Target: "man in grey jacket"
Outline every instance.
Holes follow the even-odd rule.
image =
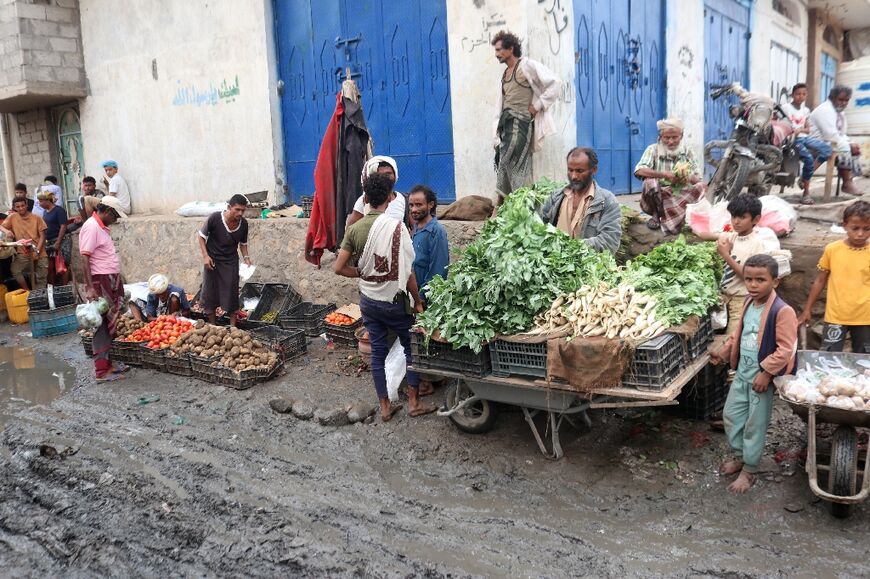
[[[569,184],[565,189],[552,193],[549,199],[541,206],[540,215],[544,221],[553,225],[573,238],[582,238],[598,251],[607,250],[615,254],[620,244],[622,230],[620,206],[611,192],[598,186],[594,179],[598,166],[597,154],[592,148],[576,147],[567,154],[567,163]]]

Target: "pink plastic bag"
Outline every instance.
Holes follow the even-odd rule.
[[[795,229],[797,218],[797,212],[790,204],[781,198],[773,195],[761,196],[762,208],[761,218],[758,224],[759,227],[768,227],[778,236],[786,235]]]
[[[730,225],[730,215],[727,210],[727,202],[720,202],[715,205],[711,205],[707,199],[703,199],[698,202],[687,206],[686,216],[686,220],[693,232],[697,235],[701,233],[720,233],[726,230]]]

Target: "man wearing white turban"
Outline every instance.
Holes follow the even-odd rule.
[[[367,177],[377,172],[391,176],[394,186],[398,179],[398,170],[396,161],[392,157],[379,155],[371,158],[364,164],[361,180],[364,184]],[[402,193],[394,190],[390,199],[386,214],[407,224],[409,223],[408,219],[407,202],[406,196]],[[360,195],[354,205],[352,213],[347,218],[346,227],[350,227],[370,212],[370,205],[365,202],[364,195]]]
[[[149,294],[144,309],[145,316],[149,321],[155,319],[160,315],[190,315],[190,304],[183,288],[169,283],[167,275],[157,273],[151,276],[148,281]]]
[[[640,205],[642,210],[651,216],[647,225],[652,229],[662,228],[665,233],[672,234],[679,233],[685,220],[686,206],[701,199],[705,192],[706,188],[699,174],[699,167],[691,149],[682,143],[683,133],[683,123],[680,119],[670,118],[657,121],[659,136],[658,142],[648,146],[635,168],[634,175],[644,181]]]

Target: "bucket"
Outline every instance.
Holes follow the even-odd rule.
[[[29,291],[21,289],[5,293],[5,303],[10,322],[14,324],[23,324],[28,323],[28,309],[27,299],[29,295]]]

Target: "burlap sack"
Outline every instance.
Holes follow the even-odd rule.
[[[568,382],[558,387],[576,391],[586,392],[601,388],[619,387],[623,377],[630,365],[636,349],[642,341],[618,339],[610,340],[602,337],[592,338],[575,338],[570,340],[560,337],[548,340],[547,363],[548,379]],[[700,319],[696,316],[691,316],[683,324],[669,328],[667,333],[678,334],[684,341],[695,334],[700,326]]]
[[[632,358],[634,347],[622,340],[612,340],[601,337],[592,338],[576,338],[569,341],[564,338],[555,338],[547,341],[547,368],[548,380],[565,381],[565,385],[560,384],[559,388],[582,392],[587,392],[596,389],[618,387],[622,377]]]
[[[492,200],[486,197],[477,195],[470,195],[457,200],[442,211],[438,210],[438,219],[442,221],[446,220],[469,221],[484,221],[491,216],[494,208]]]

